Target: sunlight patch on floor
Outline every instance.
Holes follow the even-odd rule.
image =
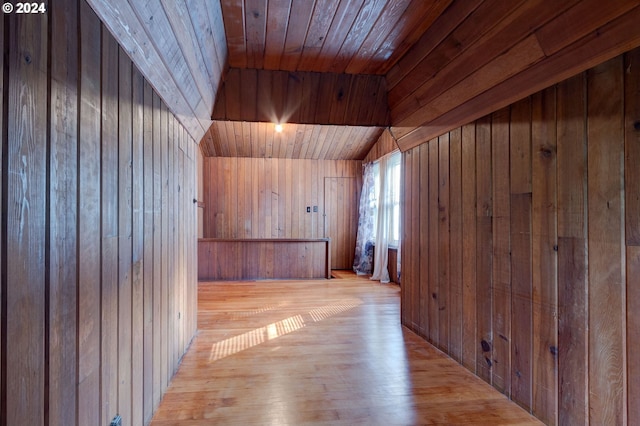
[[[247,311],[237,311],[232,313],[232,319],[236,319],[243,318],[263,313],[279,309],[288,306],[288,303],[284,302],[279,303],[267,305],[258,309]]]
[[[314,309],[303,315],[296,315],[255,329],[236,336],[231,337],[213,344],[210,353],[209,362],[211,363],[264,343],[275,339],[305,327],[309,323],[319,322],[333,316],[354,308],[362,304],[362,300],[355,298],[344,299],[337,302]],[[309,317],[307,322],[303,316]]]
[[[362,300],[358,299],[346,299],[336,303],[324,306],[310,311],[308,314],[314,322],[317,322],[338,314],[354,308],[362,304]]]

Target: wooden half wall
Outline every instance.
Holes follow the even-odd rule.
[[[359,198],[357,194],[352,197],[356,205],[334,204],[328,205],[325,199],[325,178],[353,178],[358,194],[362,184],[362,162],[353,160],[309,160],[249,158],[205,157],[204,162],[204,238],[291,238],[296,239],[325,238],[326,221],[325,207],[331,211],[326,213],[340,216],[347,225],[343,240],[331,239],[332,265],[352,265],[355,248],[355,236],[357,228],[357,205]],[[315,212],[313,206],[319,207]],[[312,210],[307,212],[307,206]]]
[[[119,413],[125,425],[147,425],[196,330],[196,246],[195,165],[196,145],[84,0],[62,0],[49,3],[47,14],[5,14],[0,23],[3,52],[0,123],[2,129],[1,180],[2,219],[0,228],[1,254],[0,425],[106,425]]]
[[[330,240],[326,238],[310,239],[295,239],[273,238],[271,239],[199,239],[198,244],[198,280],[203,281],[245,280],[266,279],[331,279],[331,254]]]
[[[402,322],[546,423],[568,425],[640,424],[640,345],[640,84],[640,50],[634,50],[476,121],[431,140],[404,153],[404,235],[402,253]]]

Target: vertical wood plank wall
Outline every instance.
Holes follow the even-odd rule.
[[[356,191],[362,187],[362,162],[353,160],[306,160],[251,158],[205,157],[204,162],[204,238],[324,238],[325,220],[324,182],[326,177],[356,177]],[[351,227],[353,243],[350,250],[345,249],[343,255],[352,259],[357,223],[357,217]],[[318,206],[318,211],[306,212],[306,206]],[[340,252],[340,247],[336,247],[337,242],[332,242],[330,250]],[[359,202],[359,198],[355,195],[353,199]]]
[[[50,3],[48,13],[29,15],[6,14],[0,21],[4,71],[0,92],[2,149],[0,159],[2,218],[0,229],[0,264],[2,268],[0,292],[0,425],[29,424],[107,425],[117,413],[126,425],[147,425],[196,329],[197,237],[196,172],[197,145],[173,116],[84,0],[62,0]]]
[[[363,161],[365,163],[374,161],[378,159],[387,154],[399,149],[398,145],[391,134],[388,129],[385,129],[376,142],[371,148]]]
[[[640,418],[637,402],[640,398],[639,312],[640,200],[640,48],[404,153],[404,219],[402,303],[402,322],[548,424],[637,424]]]

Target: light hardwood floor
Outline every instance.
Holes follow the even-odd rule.
[[[420,338],[399,325],[399,286],[383,285],[345,273],[336,273],[339,279],[312,281],[275,281],[199,283],[199,331],[160,405],[151,425],[245,425],[249,424],[282,425],[320,424],[343,425],[483,424],[539,424],[536,420],[512,402]]]

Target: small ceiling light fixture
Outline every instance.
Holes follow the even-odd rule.
[[[275,126],[275,131],[279,133],[281,133],[283,131],[283,127],[282,124],[278,123]]]

